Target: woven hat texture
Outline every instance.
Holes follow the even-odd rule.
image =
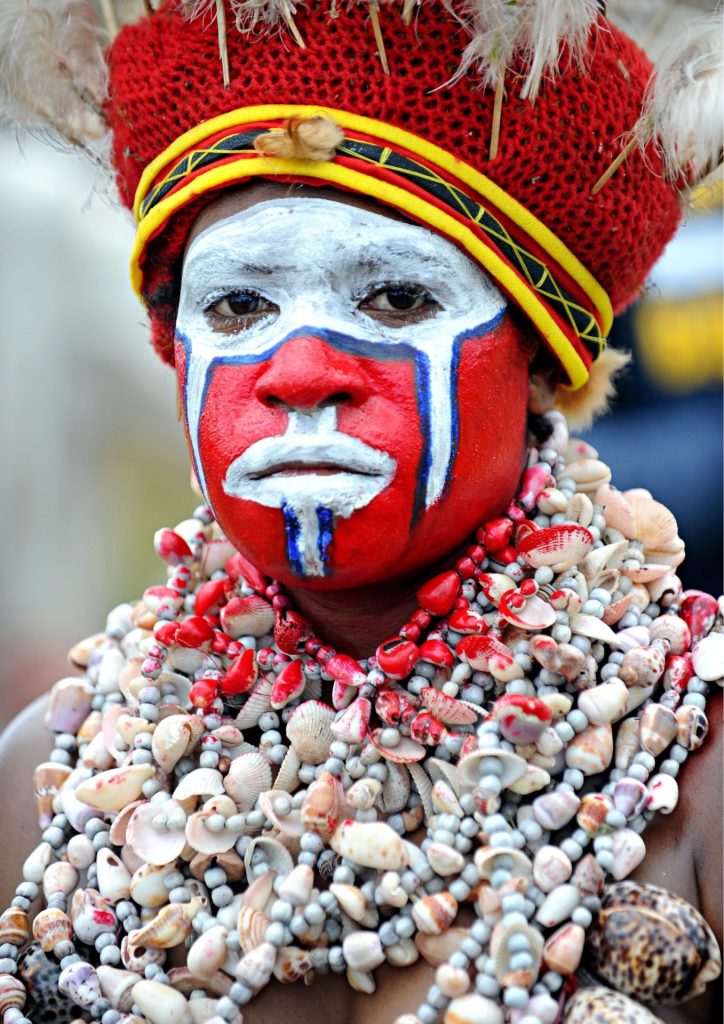
[[[332,19],[327,2],[298,9],[295,19],[308,48],[299,47],[285,30],[261,35],[228,31],[231,88],[223,88],[215,23],[185,19],[173,3],[121,31],[110,50],[110,95],[106,112],[113,132],[113,156],[121,199],[130,208],[142,170],[176,138],[198,124],[235,108],[270,103],[320,104],[383,120],[419,135],[475,167],[521,203],[563,241],[606,290],[617,313],[637,296],[650,268],[673,233],[681,215],[675,187],[663,179],[660,160],[652,145],[643,155],[636,150],[602,190],[592,197],[589,190],[615,157],[640,114],[643,95],[652,69],[649,60],[626,35],[601,17],[591,35],[585,70],[561,63],[563,74],[544,84],[534,104],[519,98],[520,84],[514,69],[507,78],[497,158],[488,160],[493,106],[493,91],[480,89],[473,74],[440,89],[455,73],[468,36],[440,5],[422,4],[412,26],[405,26],[397,10],[382,6],[381,19],[392,74],[382,74],[365,5],[351,6]],[[146,262],[145,296],[149,303],[155,344],[164,357],[171,360],[178,260],[191,224],[208,196],[180,212],[151,247]]]

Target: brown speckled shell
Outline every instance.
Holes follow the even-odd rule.
[[[567,1004],[562,1024],[656,1024],[660,1020],[638,1003],[621,994],[600,986],[580,988]]]
[[[684,900],[660,888],[631,882],[620,882],[604,889],[601,909],[587,936],[586,958],[588,966],[610,986],[646,1005],[665,1006],[682,1002],[702,992],[707,982],[718,976],[721,970],[721,956],[713,933],[699,912]]]

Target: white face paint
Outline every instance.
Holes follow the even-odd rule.
[[[216,365],[255,364],[269,360],[286,340],[312,335],[347,353],[384,360],[406,358],[414,362],[426,452],[421,483],[422,504],[427,508],[441,497],[451,471],[457,432],[457,350],[469,332],[484,333],[498,322],[506,306],[505,299],[480,268],[454,246],[426,228],[326,199],[297,197],[263,202],[209,227],[194,239],[184,261],[176,334],[186,350],[185,404],[189,434],[199,483],[206,493],[204,462],[199,435],[206,394]],[[394,479],[395,458],[337,430],[337,409],[329,407],[317,410],[289,409],[286,432],[255,442],[226,466],[223,487],[227,495],[293,511],[306,575],[324,572],[320,559],[319,507],[342,519],[371,502]],[[360,307],[364,299],[386,286],[404,283],[419,286],[438,304],[432,316],[398,327],[381,322]],[[253,291],[278,308],[235,333],[215,329],[207,311],[227,296]],[[286,471],[289,464],[329,467],[325,473]]]

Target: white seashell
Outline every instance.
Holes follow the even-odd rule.
[[[265,986],[271,978],[276,958],[276,948],[269,943],[265,942],[245,954],[240,960],[235,969],[235,978],[256,992]]]
[[[362,823],[351,821],[347,821],[340,824],[331,837],[330,846],[339,855],[354,861],[361,866],[389,870],[394,870],[407,866],[408,860],[407,852],[401,839],[393,829],[381,822]]]
[[[132,991],[133,1001],[151,1024],[192,1024],[192,1019],[186,999],[181,992],[161,983],[149,980],[141,980],[134,985]]]
[[[130,894],[133,900],[142,907],[149,908],[158,908],[168,903],[168,895],[169,891],[164,881],[165,876],[175,869],[176,861],[161,865],[144,864],[133,874],[130,884]]]
[[[601,619],[593,615],[579,613],[571,616],[569,620],[569,626],[572,632],[600,642],[616,648],[620,646],[619,636]]]
[[[499,864],[506,863],[513,877],[528,878],[532,875],[532,865],[530,860],[523,852],[512,847],[485,846],[475,850],[474,861],[482,880],[489,881]]]
[[[263,676],[250,692],[247,700],[243,706],[234,722],[236,727],[242,730],[256,727],[261,716],[271,709],[271,694],[274,682],[272,677]]]
[[[178,813],[185,826],[185,814],[180,804],[175,801],[166,801],[162,806],[146,802],[136,807],[126,829],[126,838],[129,845],[142,862],[152,865],[163,865],[174,861],[181,853],[186,845],[186,839],[183,825],[178,828],[160,831],[153,826],[152,822],[161,813],[167,817]]]
[[[595,458],[584,458],[567,463],[565,475],[576,483],[578,491],[587,494],[594,494],[601,487],[607,484],[611,478],[611,470],[605,463]]]
[[[117,856],[109,848],[103,848],[98,851],[96,860],[97,876],[97,887],[102,897],[112,903],[130,898],[130,891],[131,875]]]
[[[399,908],[406,905],[409,900],[408,894],[401,884],[400,876],[395,872],[389,871],[384,874],[381,880],[380,885],[386,903]]]
[[[273,784],[272,789],[282,791],[288,793],[293,793],[298,787],[300,783],[298,772],[301,765],[301,760],[294,747],[290,747],[287,752],[278,772]]]
[[[153,766],[147,764],[133,765],[112,769],[103,772],[80,784],[75,791],[76,799],[100,811],[119,811],[141,795],[143,783],[154,775],[155,771]]]
[[[628,696],[625,715],[629,715],[630,713],[641,705],[653,694],[655,688],[653,685],[646,687],[632,687],[628,688]],[[639,741],[640,739],[640,729],[639,731]]]
[[[561,789],[544,794],[533,801],[532,808],[535,819],[544,829],[554,831],[564,826],[573,818],[579,807],[581,801],[573,791],[566,789]]]
[[[511,792],[521,795],[528,795],[535,792],[538,792],[547,786],[550,782],[551,776],[544,768],[540,767],[536,764],[528,763],[526,769],[526,774],[524,775],[514,783],[508,786]]]
[[[242,950],[245,955],[262,946],[266,930],[271,922],[269,918],[262,912],[249,907],[242,906],[239,911],[237,925]]]
[[[365,994],[370,995],[374,993],[376,989],[376,985],[373,974],[369,972],[358,971],[348,966],[346,972],[346,976],[349,986],[355,991]]]
[[[536,914],[536,920],[545,927],[553,927],[567,920],[575,908],[580,904],[581,895],[576,885],[572,884],[561,884],[548,893]]]
[[[711,633],[694,645],[692,654],[694,669],[698,677],[707,682],[717,682],[721,685],[724,680],[724,633]]]
[[[323,763],[328,758],[330,745],[334,740],[334,734],[331,729],[337,713],[332,707],[319,701],[305,701],[292,712],[286,727],[287,737],[294,748],[297,755],[303,762],[316,765]]]
[[[190,846],[199,853],[214,855],[226,852],[234,846],[239,837],[238,833],[224,827],[218,830],[213,830],[207,827],[207,823],[211,818],[216,818],[219,812],[214,809],[204,809],[189,816],[185,828],[185,837]]]
[[[678,802],[679,790],[676,780],[668,774],[656,774],[647,782],[649,793],[648,810],[659,811],[663,814],[669,814],[674,810]]]
[[[67,850],[68,861],[79,870],[84,870],[88,867],[95,861],[96,853],[91,840],[85,835],[81,834],[72,836],[68,841]]]
[[[499,765],[501,787],[505,788],[522,777],[526,772],[527,766],[525,760],[510,752],[495,748],[486,749],[473,751],[461,760],[457,766],[457,774],[460,787],[466,790],[470,790],[476,787],[481,779],[489,773],[487,766],[491,758]]]
[[[279,897],[290,902],[295,906],[305,906],[309,901],[314,883],[314,871],[307,865],[299,863],[284,879],[279,888]]]
[[[636,718],[623,720],[618,729],[616,736],[614,765],[616,769],[626,771],[632,763],[634,756],[640,751],[639,732],[639,724]]]
[[[54,859],[54,851],[48,842],[42,842],[36,847],[26,859],[23,865],[22,875],[24,880],[38,884],[42,883],[44,873],[46,868]]]
[[[434,810],[439,812],[452,814],[462,819],[465,815],[454,791],[444,780],[439,780],[432,786],[431,799]],[[349,800],[349,791],[346,798]]]
[[[240,813],[246,813],[252,810],[260,793],[271,788],[272,782],[272,776],[270,763],[267,758],[257,752],[249,752],[240,755],[232,760],[229,770],[223,781],[223,787],[226,792],[235,802]]]
[[[567,882],[571,876],[573,869],[572,863],[568,857],[558,846],[545,845],[536,851],[533,863],[533,877],[538,888],[545,893],[551,892],[557,887]]]
[[[577,768],[585,775],[592,775],[603,771],[611,762],[613,755],[613,739],[612,730],[609,724],[602,725],[591,725],[575,736],[571,741],[566,749],[565,759],[568,767]]]
[[[546,727],[535,742],[535,746],[538,752],[547,757],[554,757],[563,747],[563,743],[555,729],[551,727]]]
[[[425,762],[425,767],[434,785],[439,780],[445,782],[452,789],[453,793],[459,796],[461,792],[461,788],[456,766],[451,763],[438,758],[428,757]]]
[[[252,858],[256,850],[260,852],[271,870],[281,875],[286,875],[294,869],[294,862],[291,855],[284,845],[276,839],[264,836],[252,840],[247,849],[244,859],[247,877],[252,877],[251,868]]]
[[[585,937],[585,930],[578,924],[566,924],[551,935],[545,943],[543,950],[543,958],[548,968],[555,971],[564,976],[572,975],[578,968],[583,952]]]
[[[592,725],[605,725],[616,721],[625,713],[628,699],[628,689],[622,682],[606,682],[581,692],[578,698],[578,707],[587,717]]]
[[[131,989],[139,980],[138,975],[132,971],[118,969],[107,965],[99,965],[96,969],[96,973],[100,986],[102,996],[109,1000],[113,1008],[125,1013],[131,1010],[133,1002]]]
[[[568,501],[565,494],[556,488],[546,488],[540,495],[538,501],[538,508],[541,513],[551,516],[555,514],[564,512],[567,506]]]
[[[371,971],[385,961],[385,953],[379,936],[376,932],[368,931],[353,931],[347,935],[343,941],[342,946],[346,962],[354,970],[365,972]]]
[[[590,526],[594,512],[594,507],[590,498],[584,492],[579,492],[574,494],[567,503],[565,510],[565,516],[567,521],[586,527]]]
[[[155,760],[166,773],[171,772],[178,762],[186,753],[192,743],[193,733],[189,716],[181,715],[172,715],[159,721],[153,733],[152,742],[152,750]]]
[[[492,1000],[477,994],[470,994],[455,999],[450,1003],[445,1013],[444,1024],[503,1024],[504,1019],[502,1007]]]
[[[443,843],[439,843],[432,841],[426,849],[426,856],[434,872],[443,877],[458,874],[462,871],[465,865],[465,859],[463,855],[451,847]]]
[[[210,977],[219,969],[226,959],[227,955],[226,938],[228,933],[226,929],[218,925],[202,933],[187,952],[187,966],[194,976],[205,979]]]
[[[199,768],[193,770],[182,778],[173,793],[173,799],[177,801],[183,801],[191,797],[200,796],[221,796],[224,792],[223,777],[219,771],[209,768]]]
[[[376,805],[383,813],[390,814],[399,812],[406,806],[410,791],[410,774],[406,765],[389,762],[387,774],[377,801]]]
[[[387,960],[392,966],[399,967],[406,967],[416,962],[419,958],[420,954],[414,942],[411,938],[402,938],[398,942],[385,947],[385,955]]]
[[[537,976],[540,965],[543,945],[543,937],[538,929],[528,924],[508,926],[501,920],[493,930],[490,942],[490,955],[494,961],[496,979],[504,988],[517,983],[526,986],[532,984]],[[512,954],[509,948],[509,942],[514,934],[523,934],[528,940],[528,951],[532,959],[530,966],[522,969],[513,969],[511,964]]]
[[[428,935],[439,935],[448,930],[454,922],[458,912],[458,903],[450,892],[445,891],[425,896],[414,904],[412,917],[419,931]]]
[[[614,878],[619,881],[627,877],[642,861],[645,855],[645,843],[639,834],[630,829],[617,829],[612,836],[614,864],[611,873]]]
[[[351,808],[356,809],[368,809],[373,806],[382,789],[382,784],[379,780],[370,778],[364,778],[357,781],[346,791],[345,796],[346,801]]]
[[[340,884],[334,883],[329,886],[330,891],[335,897],[341,909],[354,921],[360,923],[363,919],[367,911],[367,902],[365,897],[361,890],[356,886],[349,884]]]

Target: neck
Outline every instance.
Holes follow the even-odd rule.
[[[444,570],[454,565],[459,552],[453,552],[435,565],[426,567],[417,574],[400,580],[389,580],[364,587],[329,591],[285,588],[293,606],[311,623],[320,639],[340,652],[356,658],[366,658],[373,654],[380,643],[395,635],[417,607],[416,592],[422,584]]]

